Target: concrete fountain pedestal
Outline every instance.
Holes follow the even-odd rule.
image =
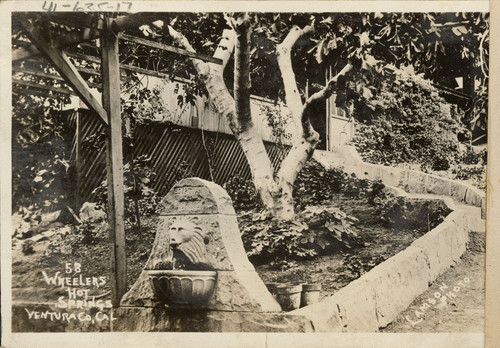
[[[122,300],[120,308],[116,309],[112,326],[113,331],[293,331],[311,331],[310,323],[306,320],[292,320],[281,312],[281,307],[269,292],[247,257],[242,242],[235,212],[229,197],[223,188],[211,182],[196,178],[189,178],[181,181],[174,186],[164,199],[155,241],[150,256],[139,278]],[[174,266],[178,277],[184,270],[188,280],[188,271],[216,272],[214,287],[206,301],[176,301],[171,298],[179,295],[170,293],[182,291],[181,280],[171,280]],[[185,288],[190,286],[187,279],[184,283]]]

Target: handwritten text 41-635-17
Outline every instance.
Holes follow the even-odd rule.
[[[42,6],[42,10],[49,12],[61,11],[84,12],[95,12],[99,11],[112,12],[129,12],[132,7],[132,2],[111,2],[103,1],[97,2],[75,1],[44,1]]]

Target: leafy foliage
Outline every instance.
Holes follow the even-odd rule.
[[[228,194],[231,198],[235,209],[251,209],[259,206],[257,199],[257,196],[254,184],[251,180],[248,180],[238,175],[235,175],[228,180],[224,185],[224,187]]]
[[[331,199],[334,194],[341,193],[349,197],[359,199],[366,199],[369,204],[377,204],[380,200],[385,198],[384,190],[385,186],[380,180],[359,179],[354,173],[350,175],[346,173],[340,168],[325,169],[320,163],[314,160],[310,160],[304,167],[297,177],[294,186],[294,196],[296,201],[296,205],[300,208],[312,204],[320,204]]]
[[[71,196],[74,191],[74,176],[73,169],[68,161],[70,149],[68,131],[61,119],[58,110],[60,104],[57,99],[47,99],[27,94],[13,94],[13,101],[12,139],[13,160],[12,165],[12,207],[14,211],[21,207],[30,207],[34,210],[43,210],[47,211],[60,209],[66,205],[71,205]]]
[[[486,190],[486,170],[485,166],[480,164],[476,165],[464,165],[460,164],[453,168],[452,172],[455,176],[456,179],[464,180],[469,182],[473,185],[482,190]]]
[[[273,137],[275,138],[278,143],[283,144],[291,140],[291,134],[286,131],[286,128],[290,120],[288,116],[284,116],[281,110],[277,110],[273,108],[268,105],[261,105],[261,113],[266,117],[268,125],[271,129]]]
[[[383,202],[380,208],[380,215],[386,225],[394,227],[401,227],[413,229],[417,229],[425,220],[427,223],[427,230],[429,231],[441,223],[450,212],[449,208],[446,205],[442,204],[431,205],[430,202],[416,204],[410,200],[408,200],[403,196],[389,198]]]
[[[29,240],[25,240],[22,245],[22,253],[25,255],[30,255],[35,253],[33,240],[27,239]]]
[[[133,223],[137,222],[138,216],[150,216],[156,214],[158,211],[161,199],[153,188],[154,181],[156,177],[156,173],[150,169],[149,165],[150,159],[143,156],[133,160],[133,166],[128,163],[124,165],[124,184],[125,206],[125,216],[128,222]],[[99,186],[94,191],[97,202],[101,209],[107,212],[107,180],[103,180]],[[137,208],[139,213],[137,215]],[[137,207],[135,204],[137,201]]]
[[[318,162],[314,160],[308,161],[299,174],[294,184],[294,189],[293,194],[297,210],[302,210],[309,205],[316,205],[328,202],[337,194],[341,193],[348,197],[356,199],[365,199],[370,204],[379,204],[386,196],[384,192],[385,185],[379,180],[360,179],[354,174],[347,174],[340,168],[335,168],[327,169]],[[224,186],[232,200],[234,207],[238,210],[251,209],[261,207],[258,203],[255,188],[251,180],[245,179],[240,176],[233,176]]]
[[[336,208],[327,209],[320,206],[311,206],[299,213],[290,221],[280,221],[271,217],[267,214],[254,215],[250,213],[244,216],[240,222],[242,229],[242,236],[248,255],[257,261],[263,261],[273,259],[291,259],[310,258],[322,253],[341,248],[350,248],[360,242],[358,236],[353,226],[357,219],[348,215]],[[249,219],[252,215],[255,218]]]
[[[449,105],[440,97],[434,87],[420,76],[414,74],[411,70],[399,70],[393,81],[385,82],[380,92],[364,106],[354,110],[357,118],[365,121],[358,128],[358,132],[353,141],[360,154],[369,162],[390,165],[401,163],[418,163],[425,169],[446,170],[459,159],[461,155],[456,134],[465,131],[460,125],[460,119],[463,114],[456,112],[451,114]]]

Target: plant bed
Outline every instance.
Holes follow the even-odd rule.
[[[300,283],[321,284],[322,290],[320,299],[330,296],[377,265],[405,249],[414,241],[439,224],[450,211],[442,201],[436,200],[429,202],[422,200],[413,201],[398,197],[392,199],[393,204],[376,205],[368,203],[365,199],[348,197],[342,194],[335,194],[330,204],[322,205],[322,209],[336,212],[340,206],[347,216],[354,216],[357,220],[352,227],[358,238],[356,242],[347,247],[339,243],[319,250],[318,255],[314,256],[297,257],[280,255],[274,258],[259,257],[251,256],[251,260],[254,264],[258,273],[265,283],[281,283],[285,284]],[[241,212],[239,216],[242,227],[252,224],[256,213]],[[247,249],[252,242],[246,241]],[[433,210],[426,215],[427,209]],[[399,217],[393,214],[402,214]]]

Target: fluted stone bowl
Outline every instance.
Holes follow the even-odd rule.
[[[217,271],[198,271],[176,270],[149,270],[148,275],[153,290],[158,300],[169,305],[186,305],[203,306],[207,305],[213,293],[215,287]]]

